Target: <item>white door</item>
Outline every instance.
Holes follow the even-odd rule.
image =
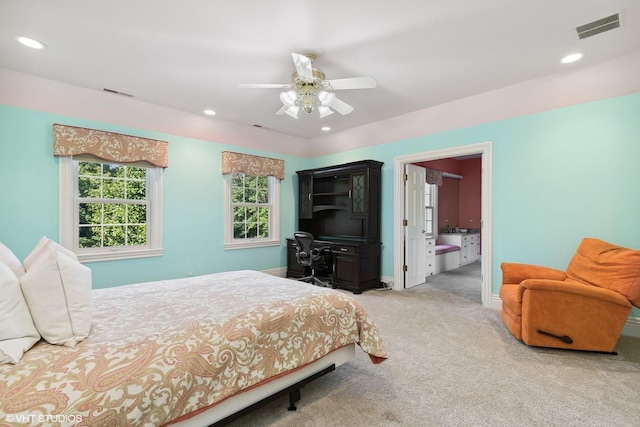
[[[426,170],[422,167],[409,164],[405,164],[405,172],[407,179],[405,182],[405,218],[407,222],[405,229],[405,263],[406,267],[405,280],[405,288],[412,287],[425,282],[426,274],[425,218],[425,200]]]

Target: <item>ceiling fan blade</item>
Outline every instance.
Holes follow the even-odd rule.
[[[312,80],[313,78],[312,66],[312,62],[310,58],[304,55],[292,53],[293,60],[298,76],[302,77],[308,80]]]
[[[237,87],[240,88],[265,88],[282,89],[286,89],[291,87],[291,85],[289,84],[238,84]]]
[[[377,84],[376,80],[372,77],[368,76],[361,77],[347,78],[341,79],[325,80],[325,83],[328,84],[328,88],[334,90],[357,89],[375,88]]]
[[[352,112],[354,108],[350,105],[346,103],[338,98],[335,98],[334,102],[331,104],[330,108],[331,108],[341,114],[344,115],[348,114]]]

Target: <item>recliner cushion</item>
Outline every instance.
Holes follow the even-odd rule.
[[[522,301],[521,294],[518,290],[519,285],[515,284],[502,284],[499,294],[503,307],[508,307],[513,314],[519,316],[523,313],[521,307]]]
[[[626,297],[636,307],[640,307],[640,250],[635,250],[619,246],[594,238],[584,238],[566,269],[568,279],[612,290]]]

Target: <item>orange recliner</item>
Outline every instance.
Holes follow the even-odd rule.
[[[535,346],[614,353],[615,346],[631,310],[631,305],[640,307],[640,250],[634,250],[614,245],[595,238],[584,238],[565,271],[525,264],[502,263],[503,281],[500,291],[502,302],[502,320],[513,335],[528,345]]]

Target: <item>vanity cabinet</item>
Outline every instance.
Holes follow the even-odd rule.
[[[440,243],[458,246],[460,247],[459,254],[459,266],[465,265],[474,262],[479,259],[479,233],[463,234],[453,233],[455,234],[439,234]]]
[[[436,238],[428,238],[425,240],[426,250],[426,277],[436,274]]]
[[[477,261],[481,258],[480,251],[480,235],[478,232],[473,234],[469,234],[468,247],[468,261],[471,262]]]

